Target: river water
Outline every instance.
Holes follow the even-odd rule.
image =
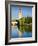
[[[18,26],[11,26],[11,29],[10,34],[11,38],[19,38],[23,37],[21,38],[28,37],[32,37],[32,31],[25,31],[23,26],[23,29],[21,26],[19,29]],[[21,29],[22,28],[22,31]],[[23,31],[25,32],[22,32]],[[21,32],[21,33],[20,34],[20,32]]]

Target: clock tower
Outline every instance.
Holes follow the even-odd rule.
[[[19,12],[18,13],[19,19],[22,18],[22,11],[20,6],[19,8]]]

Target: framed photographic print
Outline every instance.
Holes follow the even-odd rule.
[[[23,43],[21,44],[26,43],[33,43],[37,42],[37,3],[35,2],[24,2],[20,1],[22,2],[18,1],[7,1],[6,3],[5,1],[5,5],[6,17],[6,26],[5,39],[5,44],[20,44]]]

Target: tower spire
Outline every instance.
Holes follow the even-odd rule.
[[[21,14],[21,7],[19,7],[19,11]]]

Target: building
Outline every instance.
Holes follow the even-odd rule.
[[[19,7],[18,18],[18,19],[22,18],[22,12],[21,7]],[[19,22],[13,21],[11,23],[13,26],[17,24]]]
[[[22,15],[22,11],[20,6],[19,8],[18,17],[19,19],[23,17]]]

